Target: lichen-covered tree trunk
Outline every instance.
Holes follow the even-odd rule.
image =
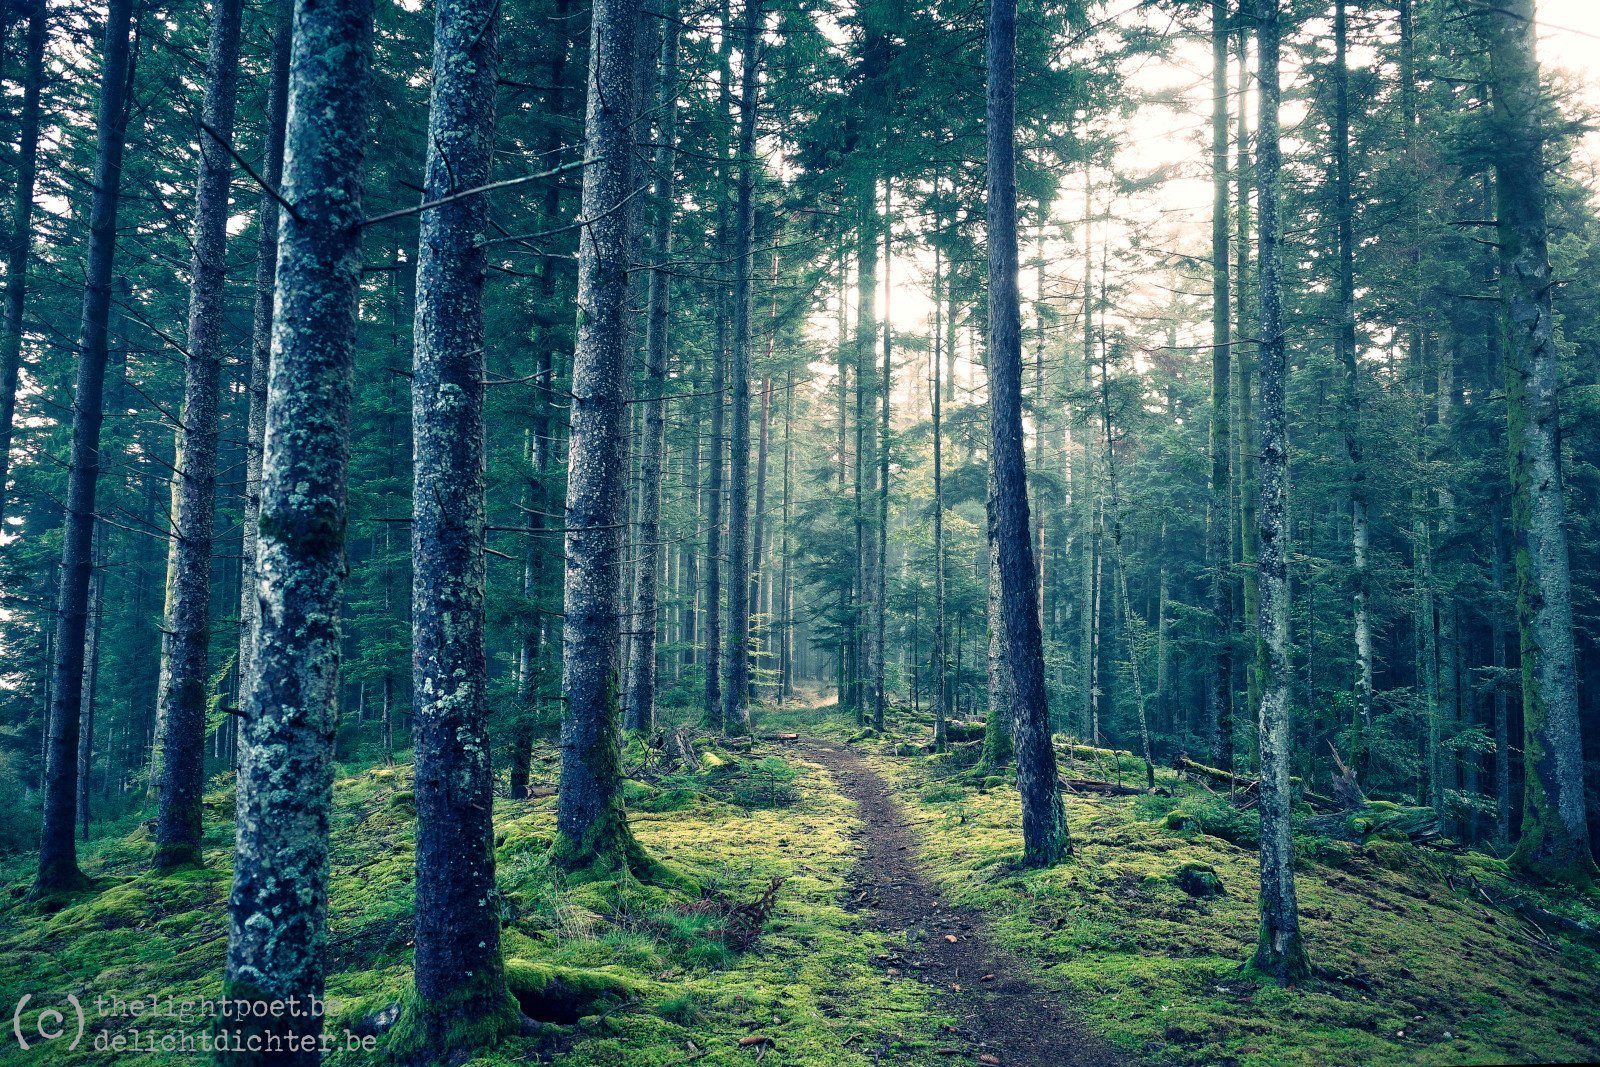
[[[76,757],[78,766],[78,817],[82,840],[88,841],[91,818],[91,794],[95,719],[102,624],[104,615],[103,596],[105,581],[104,568],[104,525],[97,522],[95,532],[95,571],[89,591],[88,622],[84,687],[82,696],[81,729]]]
[[[100,444],[122,162],[125,147],[132,16],[131,0],[109,0],[106,11],[96,131],[96,153],[72,424],[72,437],[54,639],[43,815],[37,890],[43,892],[72,888],[83,883],[76,856],[77,753],[84,678],[84,662],[97,483],[101,466]]]
[[[1282,985],[1305,977],[1309,968],[1299,928],[1290,822],[1290,695],[1292,676],[1289,591],[1287,568],[1289,552],[1289,473],[1286,348],[1282,324],[1279,231],[1279,82],[1280,28],[1279,0],[1256,0],[1259,64],[1259,99],[1257,167],[1259,272],[1260,456],[1258,595],[1257,629],[1266,651],[1266,669],[1258,720],[1260,756],[1260,936],[1253,964]]]
[[[500,906],[496,890],[484,635],[485,615],[484,232],[488,216],[488,200],[481,195],[457,199],[421,212],[413,368],[412,677],[417,822],[414,993],[394,1041],[416,1044],[431,1061],[444,1061],[517,1030],[520,1015],[506,988],[500,949]],[[424,203],[488,182],[495,143],[498,0],[441,0],[436,9]]]
[[[233,161],[217,137],[231,144],[238,93],[242,0],[220,0],[214,5],[209,37],[202,121],[213,133],[201,132],[191,270],[187,356],[185,360],[180,459],[175,475],[177,503],[172,551],[176,565],[172,608],[168,620],[168,679],[161,718],[163,758],[154,865],[160,870],[201,863],[201,797],[203,792],[213,534],[220,427],[220,403],[228,216]]]
[[[23,97],[20,111],[17,148],[14,163],[12,226],[6,259],[5,308],[4,334],[0,336],[0,524],[4,523],[10,452],[13,439],[17,391],[19,384],[28,270],[33,234],[32,222],[40,133],[41,96],[44,79],[44,54],[48,36],[48,8],[46,0],[34,0],[28,13],[28,27],[24,43]]]
[[[1523,824],[1513,863],[1521,869],[1553,881],[1590,886],[1597,876],[1589,845],[1575,669],[1572,605],[1561,464],[1560,371],[1550,297],[1556,283],[1549,263],[1544,178],[1542,107],[1533,0],[1503,0],[1478,16],[1489,46],[1492,69],[1492,118],[1507,399],[1514,544],[1523,685],[1524,765]]]
[[[752,336],[750,317],[752,260],[751,253],[754,234],[755,128],[758,86],[757,79],[761,0],[745,0],[743,37],[734,234],[732,257],[734,269],[732,319],[729,488],[727,673],[723,694],[723,729],[731,735],[749,732],[749,649],[750,584],[749,489],[750,355]]]
[[[659,95],[651,253],[653,264],[648,283],[645,356],[647,378],[643,438],[640,451],[639,547],[632,613],[634,628],[625,711],[625,728],[635,731],[649,730],[654,720],[658,604],[657,590],[660,532],[662,456],[665,447],[667,359],[670,325],[671,276],[667,266],[671,258],[675,191],[675,117],[678,94],[678,47],[680,26],[676,0],[668,0],[660,53]]]
[[[1012,724],[1015,689],[1008,656],[1000,572],[999,549],[992,524],[988,524],[986,543],[987,564],[986,615],[989,636],[986,651],[987,710],[981,763],[987,773],[997,774],[1010,765],[1015,755]],[[997,507],[994,466],[991,462],[988,478],[985,514],[992,514]]]
[[[279,207],[272,194],[262,191],[258,203],[259,244],[254,294],[245,453],[245,492],[242,519],[239,646],[237,665],[238,691],[242,694],[249,691],[254,671],[253,647],[259,607],[256,569],[263,442],[271,352],[271,336],[278,251]],[[281,186],[292,24],[292,0],[279,0],[273,31],[274,44],[267,103],[266,130],[262,176],[273,189]]]
[[[227,996],[260,1002],[322,994],[325,969],[329,831],[340,640],[339,616],[347,519],[347,479],[354,345],[360,274],[361,176],[367,129],[372,33],[371,0],[328,5],[297,0],[294,16],[283,193],[295,210],[281,219],[262,477],[258,551],[260,614],[254,645],[255,675],[243,702],[237,801],[235,860],[225,992]],[[244,1029],[264,1034],[318,1035],[322,1021],[303,1012],[294,1017],[255,1017]],[[315,1051],[271,1058],[278,1063],[318,1063]],[[233,1062],[265,1062],[266,1057],[237,1054]]]
[[[1045,682],[1041,625],[1038,612],[1023,449],[1021,401],[1021,353],[1015,160],[1015,88],[1016,0],[990,0],[987,42],[988,279],[990,299],[989,333],[991,462],[994,472],[994,505],[988,519],[997,546],[1007,653],[1014,687],[1013,734],[1022,811],[1023,866],[1048,866],[1072,851],[1057,776]]]
[[[586,113],[586,155],[580,216],[587,221],[581,230],[578,261],[578,334],[573,366],[566,510],[563,652],[563,690],[567,698],[561,726],[561,772],[554,860],[568,870],[612,870],[644,861],[626,823],[618,744],[620,706],[617,681],[620,646],[621,529],[625,520],[627,465],[628,275],[632,257],[631,212],[624,210],[635,178],[630,161],[635,113],[633,95],[639,0],[599,0],[593,5]]]
[[[1207,554],[1211,570],[1212,620],[1212,659],[1207,691],[1208,729],[1213,732],[1212,761],[1221,768],[1232,769],[1233,686],[1232,619],[1230,471],[1231,350],[1229,230],[1228,99],[1228,48],[1230,27],[1227,0],[1212,0],[1213,103],[1212,126],[1212,373],[1210,434],[1211,477],[1207,522]]]

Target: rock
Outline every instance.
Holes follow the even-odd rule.
[[[1174,875],[1177,885],[1192,897],[1205,899],[1225,895],[1225,889],[1215,871],[1210,865],[1196,862],[1186,862],[1179,866]]]

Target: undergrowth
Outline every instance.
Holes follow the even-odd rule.
[[[626,785],[633,831],[648,853],[703,889],[698,896],[621,879],[565,886],[549,862],[555,798],[496,802],[495,833],[508,980],[524,1011],[542,1020],[537,1033],[509,1040],[471,1061],[483,1065],[542,1062],[588,1067],[665,1067],[690,1062],[715,1067],[756,1062],[787,1067],[933,1062],[939,1016],[919,982],[890,982],[871,961],[885,941],[842,905],[852,852],[853,808],[832,786],[825,771],[783,745],[756,743],[751,750],[712,748],[701,742],[699,772],[657,769]],[[207,868],[158,878],[147,871],[152,842],[143,828],[89,842],[83,864],[98,886],[51,915],[23,898],[32,870],[20,860],[0,869],[0,1004],[33,994],[33,1008],[64,1007],[64,993],[74,993],[89,1011],[89,1031],[75,1054],[48,1042],[23,1053],[9,1038],[0,1049],[0,1064],[192,1063],[187,1054],[96,1051],[95,1042],[139,1030],[203,1032],[206,1023],[96,1018],[94,996],[195,999],[219,995],[227,940],[231,791],[218,782],[208,797]],[[336,782],[329,919],[329,1033],[360,1027],[402,1001],[409,987],[412,938],[414,809],[408,766],[346,773]],[[556,752],[551,746],[536,753],[535,784],[555,784]],[[381,1063],[381,1055],[346,1050],[336,1042],[329,1065]],[[738,1043],[757,1035],[772,1043]]]
[[[1377,833],[1356,842],[1297,832],[1295,843],[1301,918],[1317,978],[1302,988],[1281,989],[1247,980],[1240,968],[1257,941],[1257,815],[1162,768],[1157,783],[1175,796],[1114,797],[1068,793],[1067,806],[1075,855],[1052,870],[1020,872],[1017,792],[1004,778],[975,779],[958,756],[896,756],[904,746],[866,739],[858,746],[890,781],[923,843],[925,867],[955,903],[984,911],[994,938],[1030,962],[1080,1010],[1085,1023],[1140,1060],[1160,1064],[1272,1065],[1584,1062],[1600,1060],[1600,942],[1556,937],[1471,893],[1473,882],[1591,923],[1600,915],[1600,901],[1541,896],[1534,887],[1510,881],[1505,864],[1481,852],[1419,849],[1399,834]],[[1062,747],[1062,774],[1143,784],[1143,761]]]

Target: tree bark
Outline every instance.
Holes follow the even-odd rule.
[[[893,326],[889,306],[893,292],[891,276],[893,220],[892,209],[892,180],[885,178],[885,213],[883,227],[883,269],[885,300],[883,327],[881,372],[878,380],[879,420],[877,447],[877,495],[874,528],[873,645],[872,661],[873,721],[875,729],[883,730],[887,703],[886,680],[886,637],[891,409],[893,379],[892,368]]]
[[[729,514],[729,546],[727,672],[723,695],[723,730],[732,736],[749,733],[750,610],[749,471],[751,308],[752,248],[754,233],[755,134],[761,13],[761,0],[745,0],[742,59],[733,258],[734,274],[732,320],[733,337],[731,366]]]
[[[1346,0],[1336,0],[1335,13],[1334,116],[1335,190],[1339,280],[1338,285],[1339,324],[1335,342],[1344,377],[1341,404],[1342,432],[1349,469],[1352,559],[1352,625],[1356,657],[1354,685],[1356,721],[1352,724],[1359,739],[1372,731],[1374,670],[1371,627],[1368,616],[1369,579],[1368,574],[1369,529],[1366,472],[1361,443],[1361,403],[1354,296],[1354,245],[1351,183]],[[1356,742],[1353,767],[1366,768],[1366,741]]]
[[[405,1036],[442,1062],[516,1031],[521,1015],[507,990],[500,950],[500,905],[496,890],[484,635],[485,613],[484,235],[489,203],[482,195],[452,201],[421,213],[413,369],[412,677],[417,823],[416,864],[415,998],[408,1003]],[[488,183],[495,144],[498,0],[447,0],[436,8],[424,202]]]
[[[1548,256],[1540,76],[1535,50],[1534,0],[1505,0],[1479,15],[1489,47],[1493,76],[1492,129],[1496,183],[1503,333],[1505,338],[1508,427],[1523,686],[1524,780],[1522,836],[1512,857],[1513,865],[1548,881],[1591,886],[1598,876],[1590,851],[1586,814],[1561,455],[1559,397],[1560,373],[1551,302],[1554,284]]]
[[[218,0],[212,10],[202,120],[215,134],[200,133],[200,162],[197,186],[181,430],[183,442],[174,479],[177,484],[176,523],[172,547],[176,565],[172,610],[168,618],[169,645],[162,746],[164,756],[153,863],[160,870],[200,864],[207,699],[212,557],[219,437],[228,218],[233,161],[217,138],[232,142],[238,90],[242,0]]]
[[[103,415],[103,389],[108,357],[108,330],[122,162],[126,139],[132,0],[109,0],[106,12],[100,88],[96,122],[96,152],[72,426],[72,440],[49,703],[48,751],[37,892],[71,889],[84,883],[76,857],[77,752],[82,701],[89,586],[93,568],[92,549]]]
[[[275,279],[278,259],[279,205],[272,195],[262,191],[258,204],[259,243],[254,297],[246,440],[245,498],[242,518],[241,585],[238,667],[239,693],[248,692],[254,673],[253,646],[259,618],[256,557],[258,543],[263,441],[270,368]],[[292,0],[279,0],[273,31],[273,47],[262,174],[268,185],[275,189],[282,185],[283,157],[293,11]]]
[[[1038,867],[1050,865],[1072,851],[1057,776],[1045,686],[1041,625],[1037,607],[1022,434],[1021,399],[1021,354],[1015,166],[1015,88],[1016,0],[990,0],[987,47],[987,118],[991,460],[995,473],[995,505],[988,518],[998,550],[1007,655],[1014,681],[1013,733],[1022,806],[1023,866]]]
[[[254,646],[254,678],[244,700],[238,783],[235,862],[225,993],[257,1003],[322,995],[325,964],[329,834],[341,635],[339,617],[347,519],[347,479],[354,348],[360,276],[361,176],[367,129],[373,30],[371,0],[319,5],[300,0],[294,14],[283,191],[294,212],[281,219],[263,463],[258,554],[260,615]],[[317,1037],[321,1018],[255,1015],[242,1034]],[[320,1056],[304,1050],[277,1062],[314,1064]],[[246,1053],[226,1058],[250,1062]]]
[[[84,841],[88,841],[91,817],[90,800],[94,746],[94,731],[103,611],[104,575],[104,525],[97,522],[95,532],[95,572],[90,586],[88,608],[88,625],[84,687],[82,702],[82,724],[76,757],[78,766],[78,813],[81,836]]]
[[[579,243],[578,338],[574,357],[569,439],[562,687],[567,696],[561,730],[561,772],[554,860],[566,869],[647,870],[649,863],[628,829],[622,796],[622,772],[617,741],[620,705],[616,687],[620,638],[619,597],[627,472],[628,276],[632,260],[631,213],[624,209],[635,177],[630,161],[636,107],[632,99],[639,0],[599,0],[593,5],[586,119],[586,156],[580,217],[586,220]]]
[[[1290,826],[1290,694],[1292,674],[1287,563],[1289,555],[1289,472],[1286,350],[1281,315],[1279,227],[1279,83],[1280,25],[1279,0],[1256,0],[1259,59],[1259,101],[1257,161],[1261,410],[1258,593],[1258,632],[1267,654],[1265,682],[1258,717],[1260,748],[1260,936],[1253,965],[1281,984],[1299,981],[1310,971],[1299,928]]]
[[[1230,529],[1233,516],[1229,505],[1231,436],[1230,413],[1231,360],[1230,309],[1228,119],[1228,51],[1229,37],[1228,0],[1212,0],[1213,103],[1212,126],[1212,368],[1210,436],[1211,474],[1207,524],[1213,620],[1211,669],[1207,694],[1209,728],[1213,731],[1212,760],[1224,768],[1232,768],[1233,730],[1232,594]]]
[[[4,524],[9,459],[13,439],[17,393],[20,377],[28,266],[32,244],[32,228],[41,120],[41,96],[44,79],[44,53],[48,38],[48,6],[46,0],[33,0],[28,16],[28,27],[24,47],[23,99],[19,119],[11,238],[6,260],[6,304],[4,334],[0,338],[0,527]]]
[[[676,0],[671,0],[663,15],[664,29],[660,53],[658,143],[655,154],[656,183],[653,200],[651,248],[652,262],[647,301],[645,359],[647,380],[640,464],[641,488],[638,519],[639,548],[632,609],[635,635],[631,644],[630,687],[626,696],[625,727],[632,731],[647,731],[653,726],[656,685],[658,608],[657,588],[659,561],[662,461],[665,444],[667,361],[670,321],[672,230],[675,206],[675,117],[678,94],[678,50],[680,23]]]

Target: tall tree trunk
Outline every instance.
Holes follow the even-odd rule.
[[[485,615],[484,232],[488,217],[488,201],[479,194],[421,212],[413,366],[412,680],[417,818],[416,867],[415,997],[407,1005],[406,1035],[441,1062],[517,1030],[521,1014],[507,991],[500,949],[500,908],[496,891],[484,633]],[[437,5],[424,202],[488,183],[495,143],[498,0],[462,0]]]
[[[1231,436],[1230,415],[1231,358],[1230,313],[1228,114],[1228,49],[1229,37],[1228,0],[1212,0],[1213,102],[1212,129],[1212,371],[1210,436],[1211,474],[1207,524],[1207,553],[1211,574],[1213,654],[1207,696],[1209,729],[1213,732],[1212,759],[1218,767],[1231,771],[1233,760],[1233,702],[1231,540],[1232,511],[1229,505]]]
[[[754,235],[755,134],[761,13],[761,0],[745,0],[738,144],[736,210],[734,230],[733,340],[731,366],[729,517],[729,626],[727,640],[728,667],[724,690],[723,727],[728,734],[749,733],[750,621],[749,462],[752,243]]]
[[[877,384],[879,403],[879,421],[877,447],[877,493],[873,551],[874,561],[872,658],[873,724],[880,732],[884,729],[887,699],[886,686],[886,637],[890,458],[893,326],[890,310],[893,288],[891,275],[893,228],[892,199],[892,180],[886,177],[884,182],[883,267],[885,302],[883,325],[881,372]]]
[[[1560,368],[1550,301],[1554,283],[1548,256],[1539,70],[1535,50],[1536,26],[1533,0],[1504,0],[1478,16],[1488,42],[1493,73],[1493,129],[1502,312],[1504,325],[1510,460],[1523,686],[1524,782],[1522,834],[1512,864],[1549,881],[1591,885],[1598,875],[1589,848],[1578,703],[1559,420]]]
[[[1081,418],[1084,443],[1080,462],[1075,470],[1079,533],[1081,541],[1081,625],[1079,654],[1082,662],[1082,682],[1081,728],[1095,747],[1100,744],[1098,724],[1100,695],[1098,671],[1099,657],[1099,529],[1096,517],[1098,492],[1095,448],[1089,428],[1089,414],[1092,410],[1093,383],[1094,313],[1093,286],[1092,175],[1086,165],[1084,212],[1084,267],[1082,301],[1083,330],[1081,344],[1083,411]]]
[[[726,401],[730,352],[728,290],[724,272],[729,253],[728,195],[733,161],[728,158],[728,119],[731,109],[731,61],[732,41],[730,0],[721,0],[718,55],[717,146],[717,183],[719,191],[715,219],[716,265],[713,276],[715,310],[710,429],[711,455],[709,459],[707,543],[706,547],[705,658],[703,724],[718,731],[724,727],[722,684],[722,572],[725,474],[728,446],[725,437]]]
[[[1503,514],[1497,509],[1494,522],[1494,540],[1491,567],[1491,579],[1497,602],[1491,621],[1492,665],[1496,670],[1493,694],[1494,759],[1495,781],[1495,845],[1503,851],[1510,846],[1511,814],[1510,734],[1510,699],[1504,673],[1507,667],[1507,628],[1500,605],[1506,596],[1506,533]]]
[[[772,632],[771,612],[761,604],[766,567],[764,556],[766,531],[765,516],[768,460],[770,441],[772,391],[772,380],[769,373],[763,377],[760,408],[758,418],[756,477],[752,514],[749,593],[752,615],[768,615],[766,627],[767,639],[757,645],[765,651],[769,649]],[[759,692],[758,681],[759,663],[749,670],[749,700],[755,702]],[[768,360],[770,365],[771,347],[769,343]],[[776,293],[776,279],[774,279],[774,298]]]
[[[1250,74],[1248,63],[1249,27],[1241,25],[1235,40],[1238,108],[1235,137],[1235,261],[1236,349],[1233,361],[1238,368],[1238,418],[1233,437],[1240,442],[1237,507],[1240,572],[1239,605],[1241,609],[1241,628],[1248,630],[1248,646],[1253,650],[1244,663],[1248,715],[1255,714],[1260,702],[1262,652],[1258,634],[1254,632],[1257,614],[1256,515],[1258,458],[1250,444],[1256,439],[1253,402],[1255,371],[1260,351],[1251,352],[1243,342],[1250,335],[1250,191],[1252,187],[1247,105]],[[1251,0],[1240,0],[1241,15]]]
[[[88,841],[91,817],[90,795],[94,749],[93,745],[101,635],[103,616],[104,570],[104,525],[97,522],[95,532],[95,572],[90,586],[88,608],[88,627],[84,687],[82,699],[82,724],[76,756],[78,767],[78,813],[81,836],[84,841]]]
[[[1101,401],[1102,443],[1106,460],[1106,483],[1112,517],[1111,541],[1114,573],[1117,583],[1117,595],[1122,611],[1123,638],[1127,648],[1129,677],[1133,684],[1142,753],[1146,768],[1147,789],[1155,789],[1154,767],[1149,730],[1146,694],[1141,667],[1136,615],[1131,601],[1123,548],[1122,505],[1117,482],[1115,445],[1112,437],[1111,404],[1107,350],[1102,347],[1101,378]]]
[[[162,870],[201,863],[204,769],[213,534],[220,430],[220,400],[228,218],[233,161],[220,141],[232,142],[238,90],[242,0],[220,0],[214,5],[209,39],[202,122],[211,132],[201,131],[192,255],[187,356],[185,361],[180,460],[174,475],[178,494],[173,546],[176,569],[172,610],[169,619],[169,669],[161,744],[164,755],[153,865]]]
[[[986,616],[988,635],[986,654],[987,707],[982,757],[983,769],[990,774],[999,774],[1012,763],[1015,753],[1013,724],[1015,697],[1015,687],[1008,655],[998,541],[989,522],[986,529],[987,574],[986,597]],[[994,466],[991,462],[987,485],[986,514],[993,514],[997,507]]]
[[[639,548],[632,609],[635,637],[631,644],[630,687],[626,695],[625,728],[635,731],[648,731],[653,723],[656,685],[657,604],[657,574],[659,562],[662,456],[664,451],[671,278],[667,264],[671,260],[675,193],[675,117],[678,92],[678,45],[680,28],[676,0],[671,0],[663,15],[664,29],[660,53],[658,143],[655,154],[655,182],[650,255],[656,266],[650,271],[647,304],[645,359],[647,380],[644,417],[644,439],[640,448],[641,488],[638,521]]]
[[[945,621],[946,586],[945,577],[942,398],[940,361],[943,355],[945,270],[944,266],[943,217],[938,215],[935,223],[939,230],[934,243],[934,269],[932,293],[934,305],[933,345],[929,362],[930,380],[929,396],[932,433],[933,523],[934,582],[933,661],[935,680],[934,748],[936,752],[944,752],[947,743],[946,722],[949,715],[950,684]],[[935,199],[940,194],[936,178]]]
[[[1045,685],[1041,625],[1034,586],[1037,576],[1032,558],[1021,418],[1021,354],[1015,166],[1015,88],[1016,0],[990,0],[987,47],[987,98],[988,224],[990,313],[989,334],[991,450],[996,505],[988,518],[998,550],[1008,660],[1014,681],[1013,727],[1019,792],[1022,800],[1023,866],[1048,866],[1072,851],[1056,771]]]
[[[48,0],[33,0],[28,16],[23,75],[23,94],[16,156],[11,239],[6,258],[6,303],[4,333],[0,338],[0,525],[4,524],[7,482],[20,374],[28,266],[32,243],[32,225],[40,132],[41,96],[44,79],[44,54],[48,36]]]
[[[784,390],[785,399],[783,472],[779,601],[781,616],[780,673],[778,696],[780,704],[792,698],[794,691],[795,650],[793,616],[793,591],[791,581],[791,553],[790,532],[793,480],[794,383],[792,370],[786,370]]]
[[[1335,0],[1335,108],[1333,136],[1339,281],[1338,286],[1339,318],[1336,346],[1344,377],[1342,395],[1342,432],[1349,469],[1352,559],[1352,625],[1355,647],[1355,735],[1363,739],[1372,731],[1374,670],[1371,627],[1368,616],[1368,562],[1369,540],[1366,474],[1361,441],[1361,403],[1354,296],[1354,245],[1351,183],[1346,0]],[[1367,764],[1365,739],[1354,744],[1353,766],[1364,770]]]
[[[260,615],[254,646],[255,675],[244,702],[238,781],[235,858],[226,995],[258,1003],[322,995],[325,962],[328,852],[340,639],[339,617],[347,519],[347,481],[354,347],[360,280],[361,177],[367,127],[373,28],[371,0],[322,5],[298,0],[294,18],[283,193],[295,210],[281,221],[263,464],[258,555]],[[320,1017],[274,1017],[261,1011],[241,1028],[242,1035],[320,1035]],[[317,1052],[283,1056],[279,1062],[315,1064]]]
[[[875,303],[877,287],[878,249],[876,238],[876,178],[864,179],[865,189],[858,193],[856,349],[855,353],[854,434],[855,442],[853,491],[856,576],[851,618],[852,698],[858,723],[866,723],[868,688],[873,675],[871,634],[874,607],[871,590],[876,586],[873,573],[876,556],[871,544],[867,510],[877,466],[872,461],[873,436],[869,428],[877,326]]]
[[[126,139],[132,0],[110,0],[106,11],[100,90],[96,123],[96,156],[74,402],[71,454],[49,701],[48,752],[37,890],[42,893],[73,888],[84,883],[76,858],[77,751],[83,686],[89,586],[93,568],[92,549],[103,415],[103,389],[108,357],[108,330],[122,161]]]
[[[263,441],[271,354],[271,338],[279,232],[279,206],[271,194],[263,191],[258,202],[259,243],[254,295],[246,441],[245,497],[242,519],[241,586],[238,666],[239,694],[247,693],[254,678],[253,644],[259,617],[256,558],[258,540]],[[273,51],[267,107],[263,178],[275,190],[281,185],[293,11],[292,0],[279,0],[273,27]]]
[[[1257,161],[1261,404],[1258,596],[1258,632],[1267,652],[1266,674],[1258,718],[1260,749],[1260,936],[1253,965],[1282,985],[1301,980],[1310,971],[1299,928],[1290,826],[1290,694],[1292,675],[1287,565],[1290,550],[1288,420],[1286,393],[1288,372],[1281,312],[1279,229],[1279,85],[1280,23],[1279,0],[1256,0],[1260,73]]]
[[[621,535],[626,503],[626,383],[630,354],[628,334],[628,273],[632,260],[631,213],[625,210],[635,176],[630,161],[636,108],[632,97],[639,0],[599,0],[593,5],[586,124],[586,165],[580,217],[586,220],[579,243],[578,338],[573,368],[566,516],[565,612],[562,689],[567,695],[561,730],[561,772],[554,859],[566,868],[649,870],[650,864],[629,831],[622,799],[622,773],[617,742],[619,701],[616,689],[620,634]]]

